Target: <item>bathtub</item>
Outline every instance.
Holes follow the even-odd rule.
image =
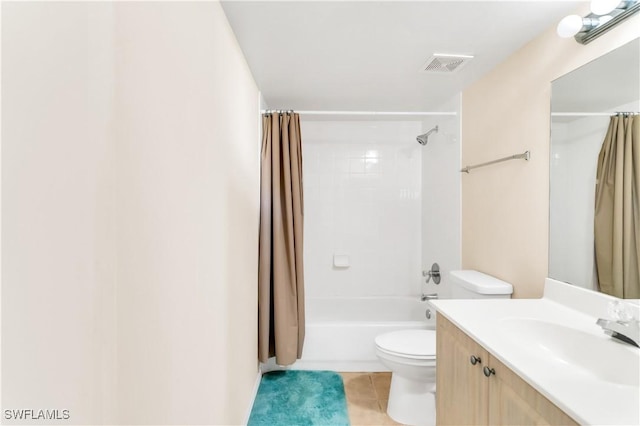
[[[416,297],[360,298],[327,298],[307,299],[306,304],[306,334],[302,357],[291,368],[305,370],[329,370],[345,372],[363,371],[367,372],[388,371],[378,360],[375,353],[374,339],[378,335],[386,332],[405,329],[435,329],[435,310],[426,302],[422,302]],[[426,309],[431,309],[431,319],[426,319]]]

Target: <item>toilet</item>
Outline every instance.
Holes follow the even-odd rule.
[[[391,332],[379,335],[375,339],[376,355],[383,364],[392,371],[392,377],[387,410],[387,414],[394,420],[402,424],[420,426],[431,426],[435,424],[436,350],[436,330],[426,330],[412,329]],[[510,298],[513,291],[512,285],[496,278],[474,270],[453,271],[449,273],[452,299],[485,299]]]

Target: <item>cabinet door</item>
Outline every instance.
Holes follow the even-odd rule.
[[[512,371],[491,355],[488,361],[495,373],[489,377],[489,424],[494,425],[578,425],[574,421],[551,402],[524,381]]]
[[[488,390],[489,382],[482,372],[482,367],[488,360],[488,353],[480,346],[444,317],[437,315],[436,377],[436,416],[438,425],[482,425],[487,424],[488,416]],[[473,366],[470,361],[472,355],[481,359]]]

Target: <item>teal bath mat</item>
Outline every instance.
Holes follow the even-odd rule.
[[[256,397],[247,426],[349,426],[349,421],[343,382],[341,376],[335,372],[325,371],[310,371],[289,370],[285,371],[276,371],[264,374],[261,380]]]

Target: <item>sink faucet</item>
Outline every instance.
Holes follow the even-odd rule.
[[[640,320],[635,319],[623,302],[619,301],[610,302],[609,309],[609,313],[615,319],[606,319],[600,318],[595,323],[602,328],[606,334],[626,343],[633,345],[640,348]]]
[[[601,318],[597,320],[596,324],[602,327],[605,333],[617,339],[640,348],[640,321],[636,320],[624,321],[607,320]]]
[[[438,299],[438,293],[426,294],[423,293],[420,300],[423,301]]]

